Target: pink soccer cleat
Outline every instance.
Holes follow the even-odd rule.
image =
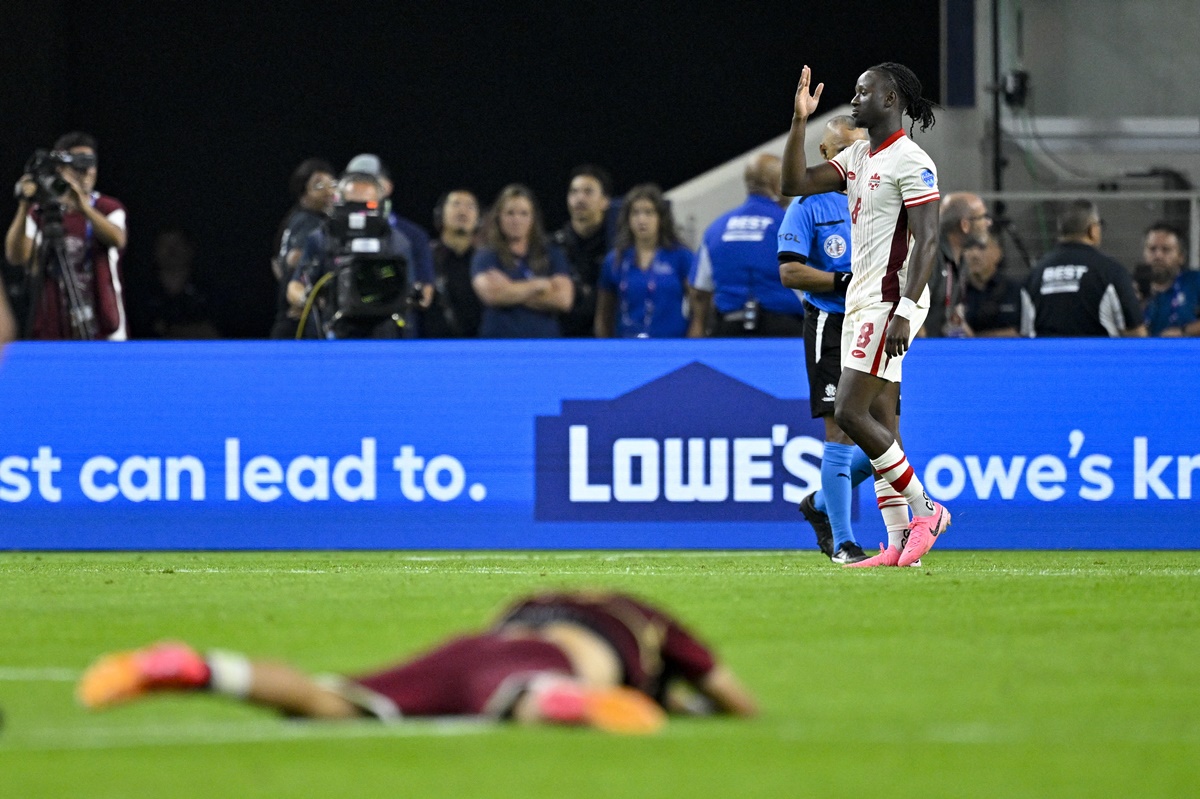
[[[897,565],[902,567],[911,565],[917,561],[932,548],[938,536],[948,528],[951,522],[951,513],[939,503],[934,502],[934,512],[927,516],[914,516],[909,525],[907,539]]]
[[[187,645],[180,643],[159,643],[143,649],[107,655],[100,658],[86,670],[77,688],[77,699],[87,708],[98,709],[129,701],[149,691],[198,689],[207,685],[210,675],[209,668],[203,659]]]
[[[901,553],[893,546],[885,547],[881,542],[879,554],[873,556],[865,560],[854,563],[845,564],[844,568],[866,568],[883,566],[888,567],[893,567],[897,566]]]
[[[575,724],[591,726],[604,731],[623,734],[650,734],[658,731],[666,724],[666,715],[659,705],[642,692],[623,686],[602,688],[586,687],[572,680],[555,680],[534,688],[538,716],[547,721],[563,724]]]

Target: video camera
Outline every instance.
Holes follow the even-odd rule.
[[[70,167],[80,171],[85,171],[96,165],[96,156],[91,153],[72,153],[68,151],[37,149],[25,165],[24,172],[30,175],[39,188],[36,198],[41,202],[55,201],[71,188],[59,172],[60,167]]]
[[[341,202],[334,206],[327,224],[327,245],[334,272],[336,319],[377,319],[405,313],[410,299],[408,289],[408,260],[403,256],[391,251],[391,230],[385,205],[377,202]]]
[[[81,340],[93,340],[96,336],[95,308],[86,299],[81,279],[67,255],[63,218],[64,207],[60,199],[71,187],[59,172],[62,166],[84,171],[96,166],[96,156],[92,153],[72,153],[68,151],[37,149],[26,163],[25,171],[38,187],[33,198],[40,206],[41,243],[38,248],[37,258],[40,268],[30,273],[29,284],[26,290],[26,304],[31,308],[37,308],[41,300],[44,280],[49,279],[57,282],[72,333]]]

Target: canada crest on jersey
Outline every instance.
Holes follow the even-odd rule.
[[[869,178],[868,185],[869,190],[874,190],[878,188],[880,184],[881,180],[880,176],[877,172]]]

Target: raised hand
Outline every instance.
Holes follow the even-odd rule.
[[[817,84],[814,92],[810,95],[809,90],[811,79],[811,72],[809,67],[804,65],[795,97],[794,110],[795,117],[805,121],[816,109],[824,87],[823,83]]]

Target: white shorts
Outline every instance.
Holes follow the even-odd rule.
[[[843,369],[849,368],[881,377],[890,382],[901,383],[901,368],[904,355],[891,358],[884,352],[887,327],[894,314],[897,303],[882,302],[847,313],[843,322],[841,349],[841,364]],[[918,304],[910,321],[909,346],[923,325],[929,309]]]

